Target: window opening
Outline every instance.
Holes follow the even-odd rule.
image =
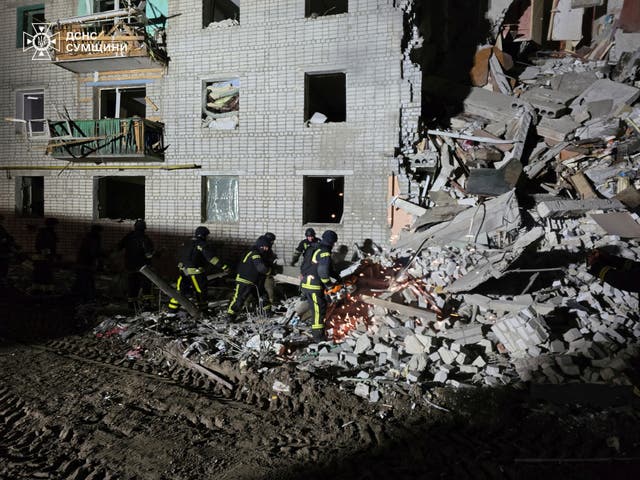
[[[19,215],[27,217],[44,217],[44,177],[40,176],[26,176],[24,177],[17,177],[16,184],[16,210]]]
[[[305,74],[305,120],[314,123],[335,122],[346,122],[346,78],[344,73],[338,72],[339,73]]]
[[[344,206],[344,177],[333,177],[305,176],[303,183],[303,223],[341,223]]]
[[[348,12],[348,0],[306,0],[305,12],[305,16],[314,18],[319,16],[334,15]]]
[[[211,24],[229,20],[234,24],[238,24],[240,19],[240,0],[203,0],[203,28],[205,28]]]
[[[16,132],[21,133],[25,131],[28,133],[44,133],[44,90],[33,90],[31,91],[22,91],[16,93],[16,117],[25,121],[28,123],[18,123],[16,126]]]
[[[104,89],[100,90],[99,114],[100,118],[130,118],[134,116],[145,118],[146,114],[146,88],[126,88]]]
[[[203,127],[222,130],[228,130],[237,129],[239,122],[239,89],[240,83],[239,78],[234,78],[222,81],[217,81],[205,82],[204,87],[203,98],[202,115]]]
[[[118,220],[121,219],[136,219],[145,217],[145,176],[111,176],[97,178],[97,218],[101,219],[105,218]]]
[[[26,35],[34,35],[35,32],[32,24],[45,23],[45,12],[44,5],[33,5],[31,6],[21,7],[17,9],[17,27],[16,31],[17,35],[16,42],[16,47],[21,48],[24,46],[25,38],[30,38]]]

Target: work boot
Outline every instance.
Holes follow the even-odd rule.
[[[321,342],[325,340],[325,333],[323,329],[312,329],[312,336],[313,340],[317,343]]]

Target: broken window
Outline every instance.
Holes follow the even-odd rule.
[[[203,0],[203,28],[205,28],[212,23],[220,22],[226,20],[231,20],[235,23],[239,23],[240,9],[240,0]]]
[[[16,132],[21,133],[25,131],[29,133],[44,133],[44,90],[38,89],[39,90],[22,91],[16,92],[16,118],[25,120],[26,124],[21,122],[16,124]]]
[[[102,12],[116,10],[120,8],[119,4],[119,0],[93,0],[93,13]],[[80,0],[81,3],[84,0]]]
[[[348,12],[348,0],[306,0],[305,13],[305,17],[313,17],[339,14]]]
[[[40,176],[26,176],[24,177],[17,177],[16,182],[16,211],[18,215],[29,217],[44,217],[44,177]]]
[[[123,88],[105,89],[99,90],[99,118],[130,118],[134,116],[145,118],[146,114],[146,87],[139,88]]]
[[[344,176],[333,177],[305,176],[303,182],[303,223],[340,223],[342,219],[344,204]]]
[[[202,116],[203,126],[208,128],[224,130],[231,130],[237,128],[239,121],[239,78],[233,78],[228,80],[220,81],[205,82],[203,96]]]
[[[202,222],[221,223],[238,222],[238,178],[234,176],[207,176],[202,178]]]
[[[17,23],[16,34],[16,47],[21,48],[24,46],[25,37],[30,38],[28,35],[34,35],[35,32],[32,24],[45,23],[44,5],[40,4],[41,5],[34,5],[18,8],[16,18]]]
[[[98,177],[95,183],[97,204],[96,206],[97,218],[120,219],[131,219],[144,218],[145,214],[145,176],[109,176],[107,177]]]
[[[305,73],[305,121],[309,121],[313,123],[336,122],[342,122],[346,121],[346,76],[342,71],[337,73],[319,73],[317,74]]]

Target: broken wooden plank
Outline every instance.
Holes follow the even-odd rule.
[[[634,209],[640,206],[640,192],[631,186],[617,193],[614,198],[622,202],[626,206],[631,209]]]
[[[165,349],[160,349],[166,356],[187,368],[192,369],[230,390],[233,390],[234,385],[221,377],[207,368],[182,356]]]
[[[593,189],[589,181],[586,177],[582,172],[578,172],[570,177],[569,180],[579,194],[581,199],[587,199],[598,198],[597,194]]]
[[[437,320],[437,316],[434,312],[419,308],[381,299],[367,295],[360,295],[360,299],[364,302],[373,305],[379,306],[387,309],[396,311],[405,315],[424,319],[428,321],[433,321]]]

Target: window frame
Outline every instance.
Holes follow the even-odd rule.
[[[303,225],[312,224],[316,225],[321,224],[331,225],[342,224],[344,219],[345,209],[345,202],[344,197],[345,193],[346,179],[345,175],[334,175],[330,174],[322,175],[303,175],[302,196],[302,215]],[[311,212],[306,211],[310,203],[308,195],[311,195],[307,188],[307,183],[311,178],[316,179],[322,179],[328,182],[332,179],[338,179],[341,181],[342,189],[336,196],[341,198],[340,213],[339,217],[334,222],[323,218],[317,217],[310,218]],[[318,196],[313,199],[314,204],[320,202],[320,198],[326,198],[326,196]]]
[[[93,177],[93,214],[94,220],[108,220],[119,221],[123,219],[130,220],[134,220],[138,218],[145,218],[147,207],[146,197],[147,187],[147,177],[143,175],[101,175]],[[141,212],[134,213],[129,216],[120,216],[117,218],[112,217],[107,214],[108,208],[106,205],[101,208],[101,182],[105,181],[104,185],[110,179],[118,179],[121,178],[142,178],[142,184],[143,192],[142,199],[143,203]],[[105,201],[109,202],[108,193],[110,192],[105,192]]]
[[[240,179],[239,175],[210,174],[212,175],[201,175],[201,220],[203,223],[214,224],[237,224],[240,220]],[[221,219],[210,218],[208,209],[209,203],[209,179],[228,179],[234,183],[234,198],[231,200],[226,199],[224,200],[234,202],[233,211],[233,218]]]
[[[15,191],[15,212],[18,217],[27,218],[44,218],[45,189],[44,176],[34,176],[24,175],[22,176],[16,176]],[[26,187],[24,179],[32,179],[37,178],[42,185],[42,212],[33,212],[33,180],[31,180],[29,187],[31,200],[29,204],[30,212],[25,212],[25,196],[24,194]]]
[[[233,0],[202,0],[202,28],[204,29],[208,28],[212,24],[222,22],[229,19],[237,21],[240,25],[240,5],[238,5],[238,11],[237,18],[227,17],[219,20],[215,20],[215,4],[219,1],[234,4]],[[205,23],[205,12],[209,12],[211,19],[210,23]]]
[[[308,71],[304,73],[304,122],[308,124],[313,115],[310,97],[311,82],[312,78],[335,76],[341,75],[342,76],[344,92],[343,102],[344,108],[344,120],[334,121],[328,118],[325,123],[338,124],[347,123],[348,118],[347,91],[347,72],[344,70],[336,70],[334,71]],[[330,117],[322,112],[318,112],[328,117]]]
[[[16,113],[15,117],[18,119],[24,120],[28,123],[24,124],[21,122],[16,125],[16,133],[20,134],[26,132],[32,135],[41,136],[45,136],[47,133],[46,128],[45,109],[45,88],[31,88],[33,89],[19,90],[15,91],[16,97]],[[43,118],[41,119],[25,118],[25,102],[28,98],[29,95],[42,95],[42,104]],[[42,130],[33,130],[33,125],[31,122],[34,120],[40,120],[42,125]]]
[[[312,6],[312,0],[305,0],[305,18],[316,18],[342,14],[349,13],[349,1],[345,0],[346,8],[344,12],[331,13],[319,14],[316,12],[311,12]],[[314,17],[313,13],[316,13]]]
[[[201,128],[219,132],[237,132],[240,127],[240,113],[239,98],[241,94],[241,87],[242,83],[239,75],[229,75],[224,77],[203,79],[201,84],[202,92],[202,101],[200,113],[201,115]],[[237,122],[234,128],[222,128],[210,127],[208,123],[205,126],[205,122],[207,119],[207,114],[206,114],[208,98],[207,88],[213,84],[217,84],[228,83],[233,86],[237,82],[238,94],[238,106],[234,111],[237,118]],[[214,112],[210,112],[209,113],[214,114]]]
[[[18,7],[16,11],[16,48],[24,48],[24,33],[33,34],[32,28],[33,22],[33,16],[37,13],[41,12],[44,20],[45,8],[45,4],[35,4],[27,6]],[[25,25],[25,15],[28,15],[27,25]]]

